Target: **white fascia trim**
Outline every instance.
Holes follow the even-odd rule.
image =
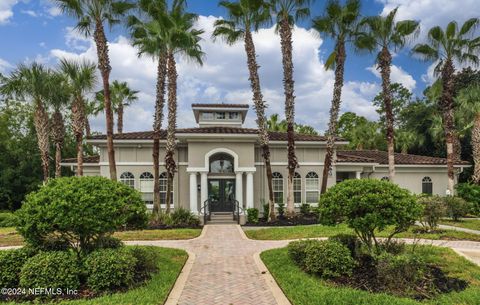
[[[116,165],[121,166],[153,166],[153,162],[116,162]],[[109,165],[109,162],[100,162],[98,165],[106,166]],[[184,166],[189,164],[188,163],[188,162],[179,162],[176,164]],[[164,162],[160,162],[159,164],[160,166],[164,166],[165,164]]]
[[[238,120],[239,121],[229,120],[218,120],[214,121],[202,121],[197,124],[202,125],[238,125],[242,125],[242,121]]]
[[[254,139],[258,138],[258,134],[223,134],[203,133],[178,133],[180,134],[176,134],[177,138],[183,138],[187,137],[194,138],[224,138],[228,137],[235,138],[250,138]]]
[[[244,111],[248,111],[249,109],[250,108],[242,107],[192,107],[192,110],[199,110],[224,111]]]
[[[301,166],[323,166],[324,164],[324,162],[299,162],[298,164]],[[271,165],[278,166],[288,165],[288,162],[271,162]],[[264,165],[264,162],[255,162],[255,165],[260,165],[260,166]]]
[[[202,167],[189,167],[185,170],[189,173],[193,173],[197,172],[204,173],[208,173],[209,171],[209,170]]]
[[[101,164],[97,163],[84,163],[83,166],[86,167],[91,167],[98,166]],[[77,166],[77,163],[60,163],[61,166]]]

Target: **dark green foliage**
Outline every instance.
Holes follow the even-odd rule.
[[[254,208],[248,208],[247,211],[247,222],[250,223],[258,223],[259,217],[259,213],[258,209]]]
[[[333,278],[351,275],[355,263],[352,257],[349,249],[345,246],[335,241],[328,241],[317,241],[311,244],[306,247],[305,264],[305,269],[307,272],[316,274],[324,278]]]
[[[356,235],[350,234],[338,234],[328,238],[329,240],[338,242],[339,243],[345,246],[349,249],[352,256],[352,257],[356,257],[361,245],[360,241]]]
[[[6,287],[10,288],[19,287],[19,280],[20,272],[22,268],[25,263],[30,257],[34,255],[34,252],[29,249],[24,247],[20,249],[8,250],[0,251],[0,287],[2,288]]]
[[[5,212],[1,212],[0,215],[0,227],[12,227],[16,226],[17,222],[17,218],[13,213]]]
[[[277,203],[277,210],[280,217],[283,217],[285,212],[285,203]]]
[[[435,230],[438,226],[438,221],[439,223],[440,218],[446,216],[447,209],[446,208],[445,199],[439,196],[432,196],[420,195],[417,200],[423,207],[423,214],[420,220],[422,224],[427,230],[431,231]]]
[[[97,239],[111,234],[120,227],[126,226],[128,220],[135,218],[138,226],[142,222],[146,223],[147,218],[145,205],[137,191],[121,183],[102,177],[71,177],[50,180],[45,186],[41,187],[38,191],[28,195],[24,204],[17,214],[19,219],[18,230],[29,244],[40,247],[52,236],[69,242],[70,246],[80,251],[93,249]]]
[[[380,241],[379,244],[379,248],[380,252],[385,252],[394,255],[398,255],[404,253],[406,249],[406,247],[405,243],[401,240],[391,240],[389,241]]]
[[[69,289],[78,289],[80,286],[80,281],[79,277],[81,272],[78,264],[77,257],[72,251],[53,251],[51,252],[41,252],[28,260],[21,269],[20,278],[20,286],[27,288],[39,287]]]
[[[136,261],[134,268],[134,282],[139,283],[144,281],[150,278],[152,274],[158,271],[158,261],[159,257],[157,252],[155,252],[153,248],[148,248],[135,247],[131,248],[128,248],[129,252],[135,257]]]
[[[175,227],[198,227],[200,224],[200,219],[188,210],[183,208],[176,208],[173,213],[171,213],[172,222]]]
[[[352,180],[347,180],[332,187],[320,198],[319,211],[320,222],[326,225],[334,225],[344,220],[355,232],[364,244],[371,250],[373,242],[377,246],[376,232],[385,230],[389,226],[394,226],[394,230],[389,239],[396,234],[407,230],[420,216],[422,212],[422,206],[416,202],[416,198],[407,190],[401,188],[391,182],[372,179],[356,179]]]
[[[120,248],[124,246],[124,244],[120,239],[110,236],[101,236],[96,240],[92,250],[99,249],[116,249]]]
[[[457,192],[458,196],[462,198],[468,202],[472,204],[472,213],[478,215],[480,215],[480,186],[472,183],[462,183],[457,185]]]
[[[311,207],[310,204],[304,203],[300,206],[300,213],[303,215],[309,215],[311,211]]]
[[[266,203],[264,199],[262,199],[261,202],[262,207],[263,211],[263,217],[266,218],[268,217],[269,213],[269,205],[267,201]]]
[[[445,196],[445,201],[447,209],[447,215],[454,221],[459,221],[461,217],[462,217],[466,216],[469,212],[471,208],[471,206],[468,202],[463,199],[459,197],[453,196],[447,196],[446,198]]]
[[[133,254],[129,251],[121,248],[122,249],[102,249],[89,253],[86,257],[83,264],[87,279],[86,282],[90,289],[96,292],[102,292],[122,288],[126,288],[133,284],[137,260]]]
[[[306,251],[307,247],[313,243],[317,243],[317,240],[310,240],[306,239],[308,240],[302,240],[290,242],[288,245],[288,251],[289,255],[295,263],[303,269],[305,269],[305,265]]]

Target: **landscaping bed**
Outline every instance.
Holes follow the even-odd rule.
[[[298,214],[293,217],[289,218],[281,216],[277,217],[275,221],[270,222],[265,218],[259,218],[257,223],[251,222],[247,222],[244,226],[263,227],[288,226],[311,225],[318,224],[318,219],[316,215],[308,215]]]
[[[439,221],[440,224],[445,225],[453,226],[463,228],[480,231],[480,219],[471,219],[465,218],[458,221],[443,219]]]

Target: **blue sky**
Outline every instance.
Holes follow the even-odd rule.
[[[95,48],[91,40],[83,38],[73,29],[75,21],[61,13],[49,0],[0,0],[0,37],[2,41],[0,52],[0,72],[6,74],[19,63],[37,61],[53,66],[63,57],[96,61]],[[202,45],[207,56],[203,68],[179,58],[179,126],[190,126],[195,123],[189,105],[194,102],[250,102],[251,98],[243,48],[241,44],[231,47],[219,42],[212,42],[209,37],[213,22],[224,14],[223,10],[217,7],[217,0],[190,0],[188,9],[200,15],[197,27],[205,28],[206,32]],[[294,57],[297,103],[297,121],[312,125],[322,131],[326,125],[333,86],[333,73],[324,69],[323,64],[334,44],[310,29],[310,20],[299,23],[294,35]],[[151,128],[155,80],[155,62],[147,58],[137,58],[135,49],[129,45],[128,36],[120,27],[107,34],[111,43],[112,79],[128,81],[133,88],[141,91],[139,102],[130,108],[126,119],[125,130],[146,130]],[[471,17],[480,16],[480,7],[477,0],[363,0],[362,14],[366,15],[385,14],[398,5],[398,19],[414,19],[420,21],[422,29],[418,41],[424,40],[426,30],[434,25],[445,25],[452,19],[462,22]],[[348,53],[342,111],[353,111],[372,119],[377,116],[370,100],[380,91],[380,80],[374,69],[374,55],[360,54]],[[254,38],[261,67],[261,80],[265,97],[270,106],[268,113],[283,113],[283,90],[281,82],[281,68],[278,38],[272,28],[262,29]],[[422,62],[410,56],[407,48],[394,55],[391,80],[401,82],[419,96],[432,79],[432,63]],[[317,0],[312,8],[312,17],[322,14],[325,1]],[[103,116],[91,119],[96,130],[103,131]],[[253,127],[253,116],[251,112],[247,125]]]

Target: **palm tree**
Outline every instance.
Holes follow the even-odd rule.
[[[111,97],[112,109],[113,113],[117,114],[117,132],[122,135],[123,131],[124,113],[124,108],[130,105],[138,99],[137,95],[139,91],[134,90],[130,89],[127,82],[119,82],[118,80],[114,80],[111,85],[110,91]],[[97,113],[104,110],[104,91],[102,90],[96,93],[96,99],[99,104],[98,105],[95,111]]]
[[[395,22],[395,18],[398,8],[390,12],[387,16],[379,16],[367,17],[362,20],[362,24],[366,27],[368,33],[360,39],[360,46],[371,51],[379,50],[376,59],[382,80],[382,93],[385,112],[386,124],[386,132],[389,170],[389,180],[394,182],[395,171],[394,150],[395,146],[394,141],[394,119],[392,101],[391,83],[390,79],[392,60],[391,50],[392,48],[396,51],[404,47],[408,39],[416,35],[419,29],[419,22],[412,20],[406,20]]]
[[[227,10],[228,18],[215,21],[215,29],[213,33],[213,37],[222,37],[231,46],[242,39],[247,57],[247,65],[249,72],[249,76],[250,84],[253,96],[254,107],[256,112],[259,137],[260,144],[265,165],[267,177],[267,182],[269,193],[269,211],[268,220],[272,221],[276,219],[274,203],[271,162],[270,158],[269,137],[267,127],[265,112],[266,106],[261,89],[260,79],[258,73],[259,66],[257,64],[255,47],[252,36],[252,31],[256,32],[260,27],[270,21],[270,10],[269,6],[266,2],[254,0],[241,0],[237,2],[222,1],[218,4]]]
[[[34,123],[39,151],[42,164],[43,176],[44,183],[49,179],[49,150],[50,126],[49,117],[46,104],[48,100],[51,91],[56,90],[52,81],[52,76],[53,72],[49,69],[38,63],[35,62],[30,65],[20,64],[3,82],[0,91],[3,95],[16,97],[17,99],[21,99],[31,103],[34,109]]]
[[[287,215],[291,217],[294,213],[293,180],[298,163],[295,153],[294,114],[294,82],[293,78],[292,33],[294,22],[306,18],[310,15],[310,11],[309,7],[311,0],[270,0],[272,14],[276,16],[276,20],[281,42],[281,46],[283,70],[283,77],[285,100],[285,113],[287,124],[287,148],[288,160],[287,199]]]
[[[329,173],[333,160],[335,140],[337,134],[338,116],[340,108],[342,91],[344,79],[344,70],[346,58],[346,43],[354,43],[359,35],[357,24],[360,14],[360,0],[348,0],[343,7],[338,0],[332,0],[327,3],[325,16],[316,17],[313,21],[313,28],[331,38],[335,41],[335,47],[333,51],[329,56],[325,64],[326,69],[335,69],[335,77],[332,102],[331,104],[329,125],[327,135],[327,147],[322,178],[321,192],[322,194],[326,191]]]
[[[409,149],[414,146],[417,145],[421,145],[423,141],[422,137],[414,132],[409,130],[399,130],[395,133],[397,134],[396,138],[395,145],[398,151],[399,151],[403,154],[407,154]]]
[[[277,114],[273,114],[268,118],[267,123],[267,127],[269,131],[275,131],[282,132],[286,132],[286,121],[284,120],[279,121],[279,115]]]
[[[129,1],[115,0],[54,0],[63,11],[74,17],[78,20],[77,29],[86,36],[93,36],[97,49],[98,65],[102,78],[104,93],[104,103],[106,119],[107,146],[109,163],[110,177],[113,181],[117,179],[115,158],[113,142],[113,115],[111,107],[111,101],[109,83],[109,78],[111,69],[108,51],[108,46],[103,23],[107,23],[110,27],[121,22],[121,18],[124,17],[127,12],[136,6]]]
[[[154,197],[153,214],[158,216],[161,211],[160,200],[160,186],[159,182],[160,176],[160,170],[159,165],[161,128],[163,119],[163,110],[165,103],[166,79],[167,69],[166,65],[167,61],[166,56],[167,56],[165,42],[166,32],[163,22],[167,13],[167,5],[165,0],[141,0],[138,4],[140,10],[146,16],[145,20],[141,20],[134,16],[129,17],[129,25],[134,46],[139,49],[139,56],[146,55],[158,60],[157,69],[156,95],[154,121],[153,126],[153,153],[152,153],[154,168]]]
[[[95,64],[85,61],[79,62],[62,59],[60,62],[59,69],[65,76],[71,92],[71,102],[72,128],[76,142],[77,156],[77,176],[83,176],[83,142],[86,116],[85,103],[85,95],[92,91],[97,81],[97,78],[95,72]]]
[[[455,175],[454,170],[454,138],[455,134],[454,111],[454,75],[455,71],[454,62],[467,63],[478,65],[479,59],[477,51],[480,47],[480,37],[472,38],[476,28],[480,22],[480,18],[472,18],[468,20],[459,28],[457,22],[453,21],[448,24],[444,30],[438,26],[431,28],[428,33],[428,43],[418,44],[412,49],[413,53],[417,54],[426,60],[438,62],[435,68],[436,74],[440,73],[440,77],[442,82],[442,97],[439,104],[442,111],[446,142],[448,178],[448,189],[450,194],[454,194]]]

